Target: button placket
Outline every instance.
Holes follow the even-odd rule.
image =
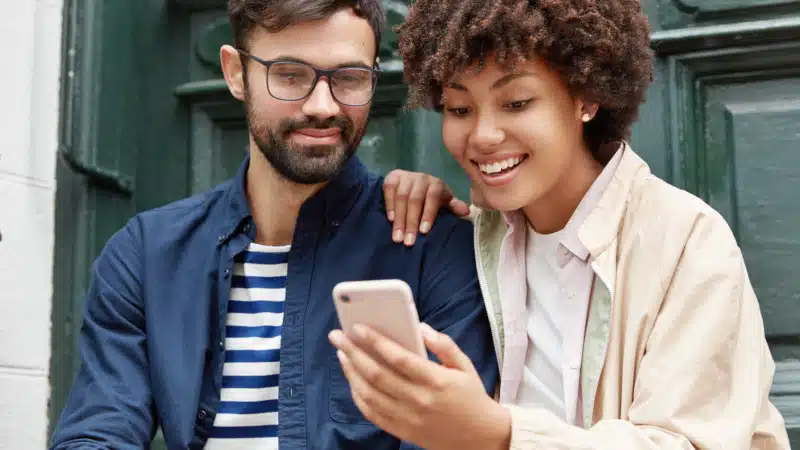
[[[571,254],[569,250],[562,243],[558,246],[556,258],[559,265],[562,269],[566,267],[569,262],[571,258]]]

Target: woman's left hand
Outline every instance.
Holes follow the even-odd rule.
[[[347,336],[340,330],[331,331],[330,340],[338,350],[337,355],[350,386],[355,403],[365,417],[379,427],[402,440],[433,450],[462,450],[470,448],[491,449],[508,449],[510,437],[510,416],[507,410],[488,396],[480,378],[471,361],[447,335],[439,333],[423,323],[423,336],[427,348],[439,358],[441,365],[406,350],[391,340],[364,326],[355,326],[353,336]]]

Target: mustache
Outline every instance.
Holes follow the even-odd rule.
[[[291,119],[284,120],[281,125],[281,129],[285,135],[301,129],[318,129],[339,128],[344,136],[351,136],[354,126],[353,120],[345,116],[337,116],[326,119],[321,119],[313,117],[307,117],[301,120]]]

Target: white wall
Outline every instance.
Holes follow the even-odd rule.
[[[0,110],[0,274],[0,449],[45,449],[47,442],[49,383],[50,338],[54,220],[55,171],[59,112],[59,91],[62,0],[0,0],[0,85],[2,92]]]

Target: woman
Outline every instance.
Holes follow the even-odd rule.
[[[364,326],[350,337],[336,330],[331,335],[358,408],[372,422],[402,439],[430,449],[647,448],[780,449],[789,448],[783,419],[768,398],[774,366],[765,338],[762,319],[736,240],[723,218],[701,200],[656,178],[625,141],[653,75],[648,26],[637,0],[417,0],[400,32],[400,48],[414,104],[442,110],[444,144],[468,174],[487,209],[475,211],[475,256],[501,369],[501,387],[495,400],[486,395],[468,358],[448,338],[425,327],[425,342],[439,362],[416,357]],[[423,233],[439,206],[441,183],[427,176],[400,172],[386,190],[389,214],[399,231],[423,214]],[[431,200],[427,206],[408,204],[406,198],[426,196]]]

